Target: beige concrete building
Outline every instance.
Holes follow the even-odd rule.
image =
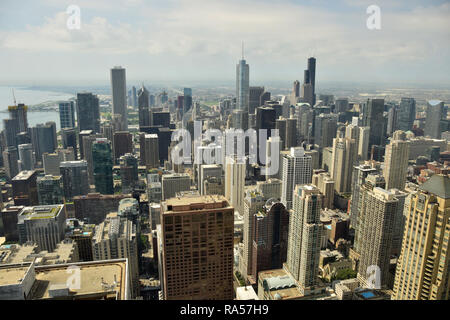
[[[386,185],[386,189],[390,189],[395,188],[403,191],[405,185],[407,173],[408,166],[409,150],[409,142],[405,140],[406,137],[403,131],[397,131],[393,133],[393,138],[390,144],[386,146],[383,176],[384,174]]]
[[[335,182],[335,189],[339,194],[351,192],[352,174],[353,166],[356,162],[357,156],[357,148],[356,141],[347,137],[345,138],[333,138],[332,158],[331,162],[330,175]]]
[[[159,253],[161,257],[161,286],[164,300],[178,300],[182,299],[197,300],[217,299],[228,300],[233,299],[234,295],[233,284],[233,235],[234,209],[223,196],[208,195],[210,196],[187,195],[181,198],[171,198],[161,203],[161,232],[160,237],[161,249]]]
[[[245,194],[244,193],[245,179],[246,161],[243,157],[243,159],[234,158],[230,157],[226,157],[225,170],[225,197],[229,200],[230,204],[234,209],[240,213],[244,212],[243,211],[244,199]]]
[[[450,299],[449,268],[450,257],[449,250],[450,216],[450,178],[442,175],[434,175],[426,182],[420,186],[418,191],[411,195],[404,212],[406,219],[401,254],[399,258],[395,276],[392,300],[446,300]]]
[[[335,184],[334,180],[331,178],[329,174],[324,172],[319,172],[321,173],[314,174],[312,177],[312,184],[314,184],[319,190],[322,194],[324,196],[322,206],[323,204],[323,208],[333,209],[334,208],[333,201],[334,203]]]

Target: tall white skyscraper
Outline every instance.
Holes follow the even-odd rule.
[[[292,207],[293,192],[296,185],[301,184],[310,184],[312,181],[312,157],[305,154],[303,147],[297,147],[295,148],[291,148],[290,154],[284,155],[282,162],[283,169],[282,170],[282,191],[281,202],[285,205],[287,209],[291,209]]]
[[[384,170],[383,174],[385,178],[386,184],[386,189],[396,188],[402,190],[404,189],[407,174],[409,154],[409,143],[406,139],[406,134],[402,131],[396,131],[390,144],[386,146],[386,149],[384,165]]]
[[[313,184],[295,186],[294,197],[293,211],[290,217],[289,226],[289,232],[287,256],[287,268],[292,275],[299,283],[302,294],[305,294],[317,284],[317,277],[319,268],[319,264],[321,237],[323,226],[320,220],[320,213],[323,197],[319,190]]]
[[[236,157],[226,157],[225,172],[225,196],[230,202],[231,206],[235,208],[241,215],[243,211],[244,190],[245,182],[245,175],[246,163],[245,159],[239,159]]]
[[[352,175],[353,165],[355,164],[357,156],[357,146],[355,140],[347,137],[345,138],[333,138],[333,147],[331,167],[330,171],[332,179],[335,181],[335,190],[339,193],[347,193],[351,192]]]
[[[248,111],[249,107],[249,66],[243,56],[239,62],[236,67],[236,98],[237,96],[236,105],[236,109]]]
[[[126,131],[128,129],[127,124],[127,102],[126,79],[126,73],[125,69],[119,66],[117,66],[111,69],[111,77],[112,99],[112,106],[113,114],[121,114],[122,130]]]

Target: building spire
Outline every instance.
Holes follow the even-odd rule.
[[[244,60],[244,41],[242,41],[242,60]]]

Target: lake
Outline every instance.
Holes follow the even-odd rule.
[[[23,87],[14,87],[14,93],[18,104],[19,103],[23,103],[29,106],[39,104],[45,102],[52,101],[67,100],[74,97],[73,94],[57,92],[34,90],[30,90]],[[28,111],[27,116],[28,120],[28,124],[30,127],[40,123],[44,123],[48,121],[55,121],[58,131],[60,127],[59,112],[55,111],[47,111],[43,112],[33,111]],[[14,105],[14,102],[12,92],[13,87],[5,86],[0,86],[0,130],[3,130],[3,119],[9,118],[9,115],[7,111],[8,106]],[[56,101],[55,106],[56,108]]]

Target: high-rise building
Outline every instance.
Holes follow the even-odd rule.
[[[97,96],[91,93],[77,93],[77,125],[80,133],[85,130],[91,130],[95,133],[100,133],[100,119],[99,100]],[[80,140],[80,146],[81,144],[81,138]]]
[[[370,287],[378,289],[387,287],[389,283],[389,272],[390,258],[394,234],[394,226],[398,209],[399,201],[392,192],[386,190],[378,187],[371,187],[365,184],[362,191],[361,211],[359,215],[360,222],[358,226],[361,236],[359,239],[359,266],[357,269],[357,277],[360,282],[362,287]]]
[[[149,169],[154,168],[158,168],[160,165],[159,157],[159,153],[158,134],[152,134],[140,133],[139,140],[140,138],[140,164],[145,166]]]
[[[23,210],[24,206],[17,206],[7,205],[0,213],[0,218],[3,228],[4,236],[6,241],[17,242],[19,241],[19,236],[17,223],[18,221],[18,214]]]
[[[192,107],[192,89],[190,88],[185,88],[183,89],[184,95],[184,113],[188,112]]]
[[[27,132],[28,130],[27,112],[28,106],[20,103],[18,105],[10,106],[8,108],[10,119],[15,120],[17,124],[17,128],[18,132]]]
[[[129,262],[129,274],[131,278],[132,292],[132,296],[136,297],[139,292],[139,282],[138,259],[136,227],[130,220],[119,217],[116,211],[109,214],[104,221],[95,227],[94,235],[92,239],[93,257],[94,261],[99,260],[105,260],[127,258]]]
[[[127,153],[132,153],[133,151],[133,138],[131,133],[127,131],[117,131],[119,132],[114,132],[113,138],[114,140],[112,146],[113,146],[114,154],[114,161],[116,164],[119,160],[119,158]]]
[[[177,174],[166,174],[162,176],[161,183],[163,200],[165,200],[176,196],[177,193],[184,191],[190,191],[191,179],[189,174],[181,174],[175,173]]]
[[[44,153],[42,157],[43,161],[44,172],[45,174],[56,175],[60,175],[60,163],[64,161],[74,161],[75,159],[73,149],[69,148],[70,149],[58,149],[53,153]]]
[[[64,102],[60,102],[59,104],[60,124],[61,129],[70,128],[74,128],[75,126],[75,106],[73,101],[68,101]]]
[[[198,189],[201,195],[205,195],[206,194],[204,188],[204,182],[207,178],[211,177],[215,177],[219,179],[222,177],[222,166],[219,164],[203,164],[199,166],[198,179]]]
[[[92,146],[93,172],[95,187],[96,191],[102,194],[114,194],[114,189],[112,167],[113,167],[112,156],[111,143],[105,138],[97,138]]]
[[[397,125],[398,129],[406,132],[407,131],[411,130],[413,128],[413,124],[416,117],[416,103],[414,98],[401,98],[400,106],[399,107],[397,121]]]
[[[254,220],[254,235],[252,241],[252,263],[253,279],[257,282],[259,271],[278,269],[282,268],[287,259],[288,232],[289,230],[289,213],[283,204],[277,201],[269,200],[260,211],[253,216]]]
[[[61,135],[62,145],[64,149],[72,148],[73,150],[74,156],[74,160],[78,160],[78,155],[77,134],[77,130],[74,128],[68,128],[64,129],[61,129]]]
[[[240,272],[246,280],[248,276],[253,276],[253,246],[254,224],[254,216],[258,211],[262,209],[265,203],[265,200],[262,194],[253,190],[248,190],[245,195],[243,203],[243,212],[242,214],[244,222],[243,229],[243,249],[240,257],[239,258],[239,268]]]
[[[3,156],[3,164],[5,168],[6,176],[10,179],[11,179],[19,173],[18,158],[18,152],[16,147],[10,146],[5,149],[2,154]]]
[[[56,205],[34,206],[28,207],[24,207],[18,215],[18,222],[19,242],[22,244],[30,241],[36,243],[40,251],[44,251],[52,252],[64,238],[65,230],[65,212],[63,203]]]
[[[138,97],[139,119],[139,127],[146,126],[150,126],[150,119],[149,98],[149,93],[147,89],[142,85],[138,92]]]
[[[337,128],[338,116],[335,114],[321,114],[316,116],[314,120],[314,143],[319,146],[320,149],[327,147],[333,146],[333,140],[336,136]]]
[[[293,89],[291,94],[291,98],[290,101],[292,105],[295,105],[298,101],[300,97],[300,82],[297,80],[295,80],[293,84]]]
[[[369,138],[369,151],[373,145],[384,146],[385,144],[386,124],[386,120],[383,115],[384,111],[384,99],[368,99],[367,103],[364,105],[363,112],[363,116],[362,123],[363,121],[363,126],[370,127]]]
[[[120,201],[131,196],[131,194],[123,194],[105,195],[98,193],[89,193],[85,195],[73,196],[74,212],[75,218],[81,221],[87,221],[91,224],[100,224],[106,217],[108,213],[112,212],[117,211]]]
[[[118,65],[110,70],[111,81],[112,95],[112,106],[113,114],[121,114],[122,130],[126,131],[128,129],[127,114],[127,102],[126,79],[126,70]]]
[[[386,146],[386,148],[383,174],[385,178],[386,185],[386,189],[391,189],[395,188],[398,189],[403,190],[406,182],[406,178],[408,166],[409,152],[409,143],[406,139],[405,133],[402,131],[396,131],[394,134],[390,144]]]
[[[349,102],[348,98],[337,98],[335,102],[335,111],[336,113],[340,113],[345,112],[349,110]]]
[[[43,177],[39,177],[37,180],[37,187],[38,199],[39,205],[49,205],[60,204],[64,203],[64,195],[62,185],[62,177],[58,175],[59,176],[50,175],[46,175]]]
[[[126,154],[120,157],[120,173],[122,189],[122,193],[131,193],[138,181],[138,160],[134,155],[130,153],[126,153]]]
[[[53,153],[58,145],[57,141],[56,126],[56,122],[48,122],[44,124],[37,124],[36,127],[31,128],[32,143],[34,147],[36,161],[41,161],[43,153]]]
[[[444,114],[444,102],[437,100],[431,100],[427,102],[426,115],[426,119],[425,124],[424,135],[434,139],[441,139],[441,123],[442,119],[445,119]]]
[[[350,208],[350,224],[354,229],[358,228],[356,226],[359,213],[361,209],[360,204],[361,206],[360,199],[360,190],[362,186],[365,182],[366,177],[370,174],[375,174],[378,169],[366,163],[365,164],[357,165],[353,167],[352,183],[352,194]]]
[[[19,132],[17,119],[3,119],[3,125],[4,129],[3,134],[5,138],[5,145],[7,146],[16,147],[17,145],[17,136]]]
[[[420,186],[418,191],[411,194],[404,211],[405,219],[405,227],[401,253],[397,264],[392,299],[396,300],[448,300],[450,296],[450,287],[449,283],[450,275],[449,262],[450,264],[449,243],[450,215],[450,180],[447,176],[439,175],[434,175],[430,179]]]
[[[352,184],[352,167],[356,164],[357,156],[357,148],[356,141],[353,139],[347,137],[345,138],[333,138],[333,144],[332,159],[331,163],[330,174],[335,182],[335,190],[340,194],[347,193],[351,192]]]
[[[12,187],[14,204],[17,206],[21,205],[26,206],[31,206],[38,205],[37,182],[37,173],[34,169],[29,171],[22,171],[18,174],[12,179]]]
[[[323,225],[320,221],[320,212],[322,205],[322,196],[319,190],[313,185],[306,184],[296,186],[294,192],[293,210],[290,216],[289,223],[289,233],[287,259],[286,267],[294,278],[299,283],[301,294],[306,295],[318,282],[319,261],[321,242],[321,234],[323,229]]]
[[[295,186],[299,184],[310,184],[312,180],[312,160],[311,156],[305,155],[305,150],[301,147],[297,147],[295,148],[291,148],[290,153],[283,156],[282,168],[282,189],[281,202],[285,205],[288,210],[292,208],[293,194]]]
[[[250,114],[254,114],[256,109],[257,108],[264,105],[260,103],[261,96],[264,92],[264,87],[260,87],[250,86],[249,89],[249,106],[248,113]]]
[[[160,250],[159,254],[162,258],[161,265],[161,287],[164,300],[185,299],[203,300],[208,299],[219,299],[224,300],[233,299],[233,246],[234,212],[233,208],[223,196],[188,196],[179,198],[172,198],[161,203],[161,215]],[[182,241],[183,245],[178,244]]]
[[[240,213],[244,212],[243,211],[244,190],[245,182],[245,176],[246,160],[242,158],[234,157],[226,157],[225,162],[225,197],[229,200],[230,204],[234,209]]]
[[[321,173],[317,173],[313,174],[312,179],[312,184],[314,184],[319,190],[322,193],[323,197],[323,208],[332,209],[334,208],[333,202],[334,202],[335,185],[335,181],[331,178],[329,174],[325,172],[319,172]]]
[[[34,168],[34,162],[33,148],[32,144],[20,144],[18,146],[19,160],[18,164],[19,168],[20,171],[29,170],[33,170]]]
[[[74,196],[81,195],[85,195],[89,193],[88,174],[88,169],[87,162],[83,160],[78,161],[68,161],[60,163],[60,174],[62,178],[65,202],[71,202]]]
[[[249,66],[244,59],[243,57],[236,66],[236,108],[240,110],[249,111]]]
[[[309,103],[312,108],[315,105],[316,101],[315,86],[316,64],[316,60],[313,56],[308,59],[308,66],[307,70],[304,71],[304,83],[302,86],[302,91],[301,95],[303,99],[303,101]]]

